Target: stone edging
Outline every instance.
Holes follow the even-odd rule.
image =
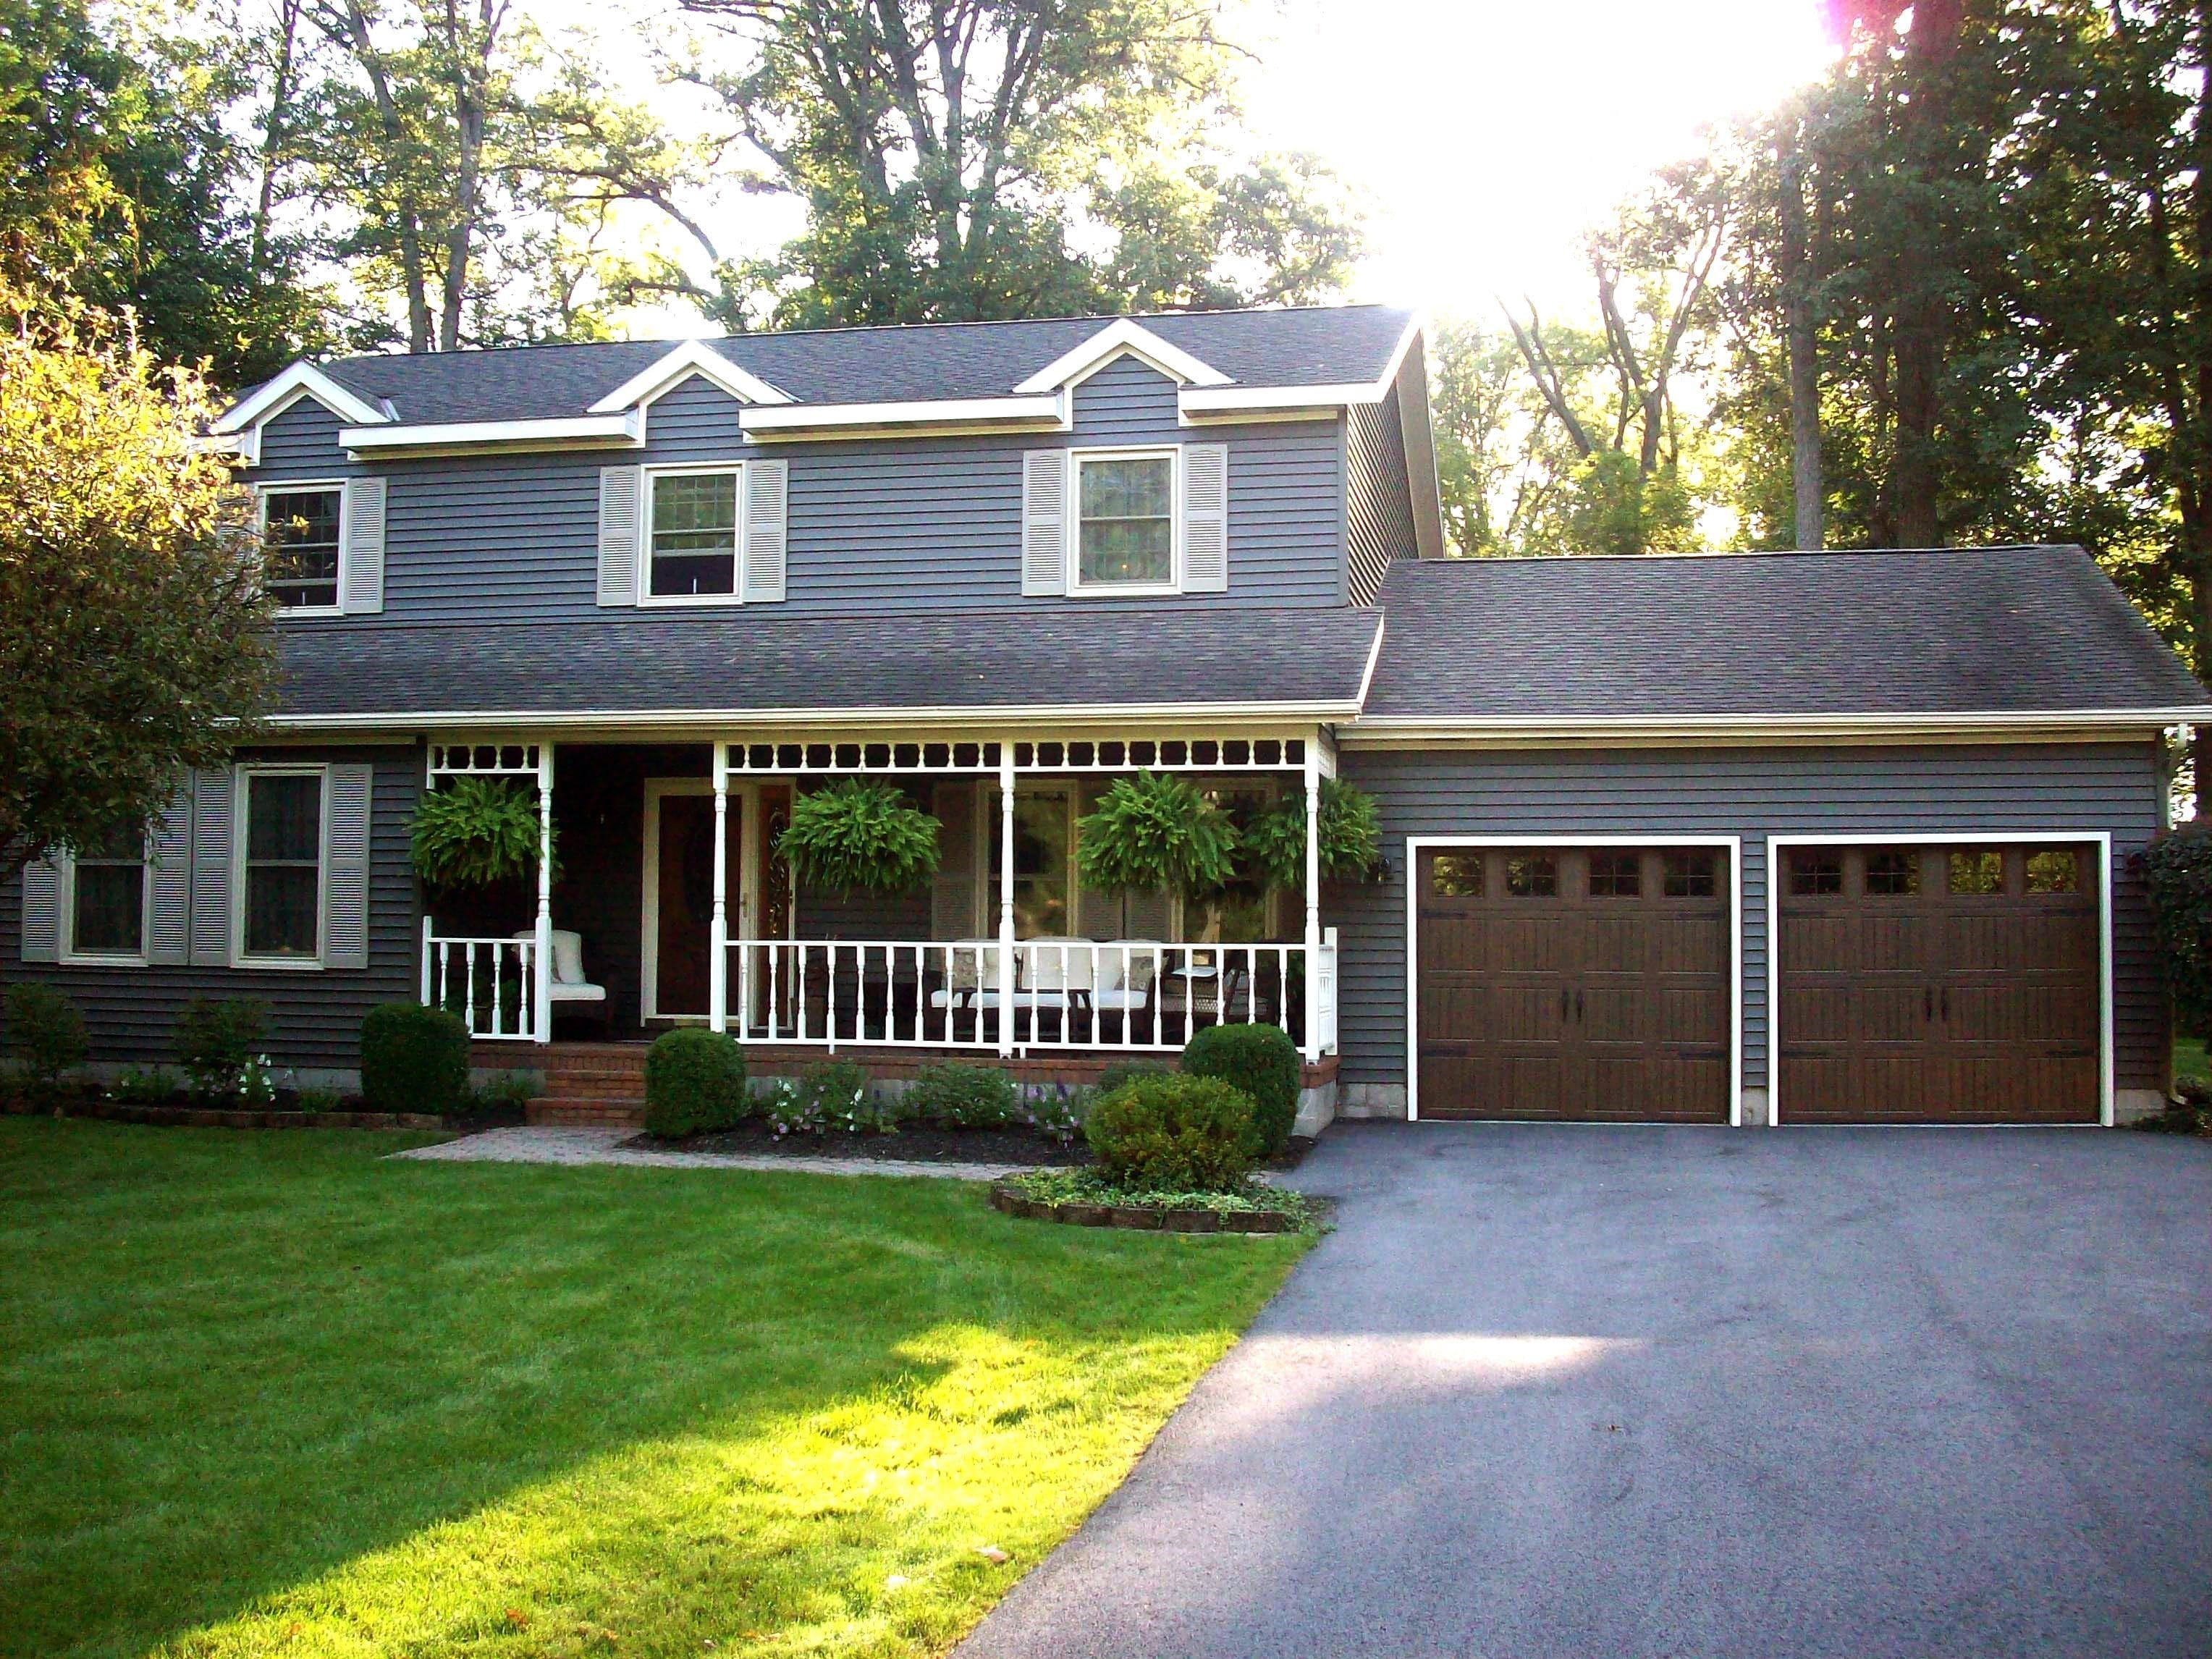
[[[1297,1231],[1295,1218],[1277,1212],[1221,1212],[1208,1208],[1181,1208],[1071,1203],[1056,1204],[1028,1197],[1003,1182],[995,1182],[990,1190],[993,1206],[1011,1215],[1079,1225],[1101,1226],[1198,1234],[1224,1232],[1271,1234]]]
[[[72,1103],[53,1115],[147,1125],[248,1128],[339,1128],[444,1130],[445,1120],[438,1115],[413,1113],[398,1114],[341,1110],[312,1113],[263,1110],[163,1107],[94,1101]],[[19,1099],[10,1099],[4,1108],[10,1115],[46,1115],[47,1111]]]

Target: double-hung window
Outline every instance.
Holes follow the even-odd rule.
[[[144,957],[149,866],[144,828],[135,820],[117,824],[88,842],[68,860],[65,896],[65,955],[71,959],[140,961]]]
[[[728,601],[737,598],[742,467],[730,466],[713,469],[648,471],[645,598],[647,602]]]
[[[321,769],[276,768],[242,769],[240,775],[240,889],[238,959],[258,965],[318,965],[322,951],[326,773]]]
[[[1075,551],[1073,591],[1082,592],[1151,592],[1175,591],[1177,582],[1176,452],[1170,450],[1075,452],[1073,541]]]
[[[343,538],[344,487],[342,483],[278,483],[260,493],[264,581],[267,591],[283,611],[337,611]]]

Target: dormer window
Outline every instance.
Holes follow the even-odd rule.
[[[337,484],[287,486],[268,489],[261,495],[264,586],[281,609],[294,611],[336,611],[338,608],[343,512],[343,486]]]
[[[740,470],[733,467],[713,471],[649,471],[650,489],[647,595],[653,600],[731,599],[737,595]]]
[[[1106,587],[1172,590],[1175,583],[1174,454],[1170,452],[1078,455],[1078,586],[1085,590]]]

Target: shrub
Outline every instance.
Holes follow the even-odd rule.
[[[1190,895],[1219,889],[1234,878],[1237,835],[1227,814],[1187,780],[1175,774],[1140,771],[1115,781],[1093,812],[1083,817],[1079,824],[1078,860],[1084,886],[1107,893],[1170,890]]]
[[[519,1111],[540,1092],[538,1085],[526,1074],[515,1071],[495,1073],[489,1082],[472,1087],[470,1099],[472,1109],[480,1112]]]
[[[1251,1169],[1252,1103],[1247,1095],[1219,1079],[1168,1076],[1136,1079],[1097,1101],[1085,1123],[1085,1135],[1103,1171],[1110,1179],[1132,1187],[1218,1191],[1244,1183]]]
[[[647,1133],[668,1139],[728,1128],[738,1122],[750,1110],[744,1058],[739,1044],[727,1034],[698,1028],[680,1028],[657,1037],[647,1055],[645,1124]]]
[[[896,895],[914,890],[936,872],[940,858],[939,820],[909,804],[902,792],[890,784],[854,777],[799,797],[793,805],[789,824],[777,839],[775,851],[790,866],[794,879],[848,894],[858,890]]]
[[[192,1092],[204,1099],[237,1094],[249,1060],[259,1048],[267,1024],[268,1006],[257,1000],[194,999],[179,1011],[173,1039],[179,1062],[189,1078]]]
[[[157,1066],[149,1070],[135,1067],[125,1068],[108,1086],[108,1097],[123,1103],[142,1106],[166,1105],[179,1091],[179,1081],[164,1068]]]
[[[462,777],[422,798],[411,827],[410,852],[415,870],[428,885],[438,889],[482,886],[535,871],[540,850],[541,827],[534,788],[505,779]],[[556,877],[560,866],[556,834],[554,864]]]
[[[782,1085],[765,1103],[763,1112],[779,1138],[791,1133],[823,1133],[833,1129],[849,1133],[895,1131],[898,1112],[872,1101],[869,1078],[862,1067],[850,1061],[833,1061],[809,1066],[796,1081]]]
[[[1160,1061],[1131,1060],[1111,1063],[1102,1073],[1095,1092],[1098,1097],[1115,1091],[1131,1081],[1144,1078],[1171,1076],[1176,1074],[1174,1067]]]
[[[83,1017],[67,996],[56,988],[42,982],[25,981],[9,987],[3,1000],[8,1048],[21,1061],[32,1077],[48,1092],[58,1088],[64,1074],[85,1062],[90,1049]]]
[[[1218,1078],[1240,1090],[1251,1099],[1255,1157],[1264,1160],[1283,1151],[1295,1122],[1303,1069],[1297,1050],[1286,1034],[1276,1026],[1255,1024],[1227,1024],[1206,1028],[1194,1036],[1182,1052],[1182,1066],[1185,1075]]]
[[[968,1128],[997,1127],[1018,1121],[1022,1116],[1021,1091],[1004,1073],[988,1066],[949,1064],[922,1068],[901,1101],[908,1115]]]
[[[361,1043],[362,1092],[368,1109],[390,1113],[422,1112],[441,1114],[462,1110],[470,1098],[469,1068],[470,1039],[463,1019],[445,1010],[403,1002],[373,1008],[364,1018]]]
[[[294,1109],[302,1114],[313,1115],[337,1110],[341,1103],[341,1097],[334,1091],[315,1088],[302,1088],[295,1093]]]
[[[2162,971],[2179,1030],[2200,1037],[2212,1031],[2212,832],[2193,826],[2160,838],[2138,855],[2152,908]]]

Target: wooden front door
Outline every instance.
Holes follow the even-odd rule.
[[[690,787],[650,785],[647,817],[653,840],[647,878],[653,903],[645,1014],[647,1018],[704,1019],[710,1015],[710,945],[713,908],[714,811],[713,796]],[[744,816],[739,798],[730,799],[726,816],[727,866],[732,889],[743,868]],[[727,915],[734,926],[738,896],[733,890],[727,896]]]
[[[1414,874],[1418,887],[1419,1115],[1423,1117],[1719,1122],[1727,1121],[1729,1095],[1729,870],[1725,849],[1528,847],[1451,849],[1425,853]]]
[[[1778,860],[1778,1120],[1784,1122],[2096,1122],[2100,1114],[2100,875],[2094,846],[1961,845],[1787,848]]]

